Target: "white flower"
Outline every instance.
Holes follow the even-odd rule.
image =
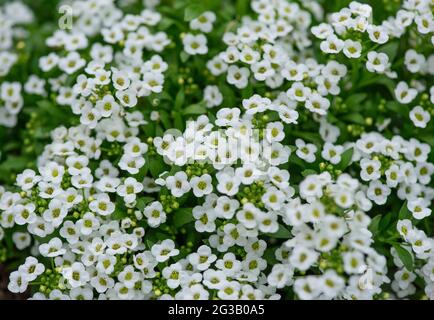
[[[326,160],[333,164],[338,164],[341,160],[341,154],[342,154],[344,150],[343,146],[336,146],[328,142],[326,142],[321,153],[321,156]]]
[[[277,288],[282,288],[290,284],[292,280],[293,273],[292,269],[287,266],[288,265],[280,264],[275,264],[267,278],[267,280],[268,284]]]
[[[87,272],[85,267],[82,263],[78,262],[74,262],[70,267],[65,268],[61,271],[64,278],[68,281],[69,285],[73,288],[77,288],[82,286],[86,284],[90,279],[89,273]]]
[[[117,261],[115,256],[104,254],[98,256],[98,260],[96,265],[96,269],[100,272],[109,275],[114,271],[114,267]]]
[[[233,85],[239,89],[245,88],[247,86],[250,73],[248,69],[244,67],[238,68],[237,66],[233,65],[228,68],[227,73],[227,81],[228,83]]]
[[[212,210],[199,206],[195,206],[197,207],[194,207],[192,212],[193,216],[196,220],[195,223],[195,227],[196,231],[200,232],[211,232],[215,231],[216,227],[215,223],[216,217],[216,213]]]
[[[360,42],[347,39],[349,40],[345,40],[344,44],[343,53],[349,58],[359,58],[361,55],[362,51],[362,47],[360,43]]]
[[[209,85],[204,90],[204,99],[206,102],[207,107],[210,108],[218,106],[223,102],[223,96],[218,87],[219,86]]]
[[[39,263],[37,259],[31,256],[26,258],[25,263],[21,265],[18,269],[18,272],[21,273],[26,282],[31,282],[33,281],[46,270],[42,263]]]
[[[76,223],[77,227],[82,235],[89,235],[100,226],[100,222],[99,221],[92,212],[88,212],[83,215],[82,219],[78,220]]]
[[[41,177],[37,175],[36,175],[35,171],[30,169],[26,169],[21,173],[17,175],[17,184],[22,190],[26,191],[32,189],[34,185],[40,181]]]
[[[386,185],[382,184],[380,181],[376,180],[370,182],[367,192],[367,197],[378,205],[382,205],[386,203],[387,199],[391,192],[390,188]]]
[[[322,290],[327,297],[329,298],[333,298],[339,295],[341,291],[345,286],[345,280],[340,276],[332,269],[328,269],[321,277],[322,286]]]
[[[125,202],[130,203],[135,201],[136,199],[136,194],[142,191],[143,189],[143,184],[139,183],[136,179],[132,177],[127,177],[129,178],[125,179],[124,183],[118,186],[116,190],[118,194],[119,195],[124,198]]]
[[[399,102],[403,104],[407,104],[414,100],[414,99],[417,95],[417,90],[409,87],[407,83],[403,81],[400,81],[394,91],[396,98]]]
[[[170,176],[166,178],[166,186],[171,192],[173,196],[178,197],[182,197],[183,195],[191,190],[191,186],[189,182],[188,183],[188,178],[185,172],[183,171],[178,171],[174,176]]]
[[[184,272],[184,271],[181,264],[179,263],[174,263],[169,266],[165,267],[162,272],[163,277],[168,280],[167,281],[168,288],[175,289],[180,286]]]
[[[59,61],[59,57],[56,53],[52,52],[46,56],[41,57],[39,60],[39,67],[40,67],[42,71],[47,72],[56,67]]]
[[[313,250],[309,249],[300,245],[296,247],[295,247],[292,252],[290,256],[289,261],[292,267],[301,271],[304,271],[310,268],[316,261],[319,254]]]
[[[363,255],[361,252],[356,251],[353,251],[349,252],[343,253],[343,257],[344,267],[345,272],[349,274],[360,274],[364,271],[366,267]]]
[[[14,232],[12,236],[12,240],[17,248],[17,249],[22,250],[28,247],[29,247],[30,243],[31,243],[32,239],[29,233],[25,232]],[[4,237],[1,235],[3,235],[2,231],[0,231],[0,239]],[[30,229],[30,224],[29,227]]]
[[[74,52],[69,52],[67,56],[63,58],[60,58],[59,62],[58,63],[60,69],[68,74],[72,74],[74,73],[85,66],[86,62],[77,52],[73,51]]]
[[[229,281],[225,280],[221,285],[219,291],[218,289],[217,295],[220,299],[225,300],[234,300],[238,298],[239,294],[240,286],[239,282],[235,281]]]
[[[294,291],[298,296],[301,299],[306,300],[310,300],[315,299],[320,293],[321,287],[321,282],[314,277],[310,276],[306,277],[300,278],[294,281]]]
[[[415,20],[417,27],[418,31],[422,34],[426,34],[433,31],[434,27],[434,23],[433,16],[431,12],[428,12],[421,15],[416,15]]]
[[[208,33],[212,31],[213,25],[216,19],[216,16],[214,12],[210,11],[206,11],[196,18],[190,21],[190,28],[193,30],[198,30],[205,33]]]
[[[370,51],[367,56],[368,60],[366,63],[366,66],[367,70],[371,72],[384,73],[389,66],[389,58],[386,54],[381,52],[379,53],[374,51]]]
[[[362,180],[367,181],[376,180],[380,178],[381,176],[381,170],[380,172],[381,166],[381,162],[378,160],[372,160],[364,158],[360,161],[361,170],[360,175],[360,176]]]
[[[200,271],[202,271],[207,270],[212,263],[217,259],[216,255],[212,254],[211,248],[205,245],[201,245],[197,250],[198,251],[190,254],[189,254],[187,258],[191,265],[196,269]]]
[[[160,244],[156,244],[152,246],[151,251],[157,262],[163,262],[167,261],[171,257],[175,256],[179,254],[179,250],[175,248],[175,244],[172,240],[168,239],[165,239],[167,240],[163,240]]]
[[[389,36],[386,30],[382,26],[378,26],[372,25],[371,24],[367,26],[367,30],[370,40],[374,42],[379,44],[383,44],[387,42],[389,40]]]
[[[19,225],[21,225],[30,224],[35,222],[37,218],[35,211],[36,207],[33,203],[29,203],[25,205],[18,204],[13,207],[13,211],[15,223]]]
[[[18,271],[13,271],[9,276],[8,290],[13,293],[24,293],[27,289],[28,285],[28,281],[25,280],[25,275]]]
[[[49,202],[48,209],[44,211],[42,217],[43,215],[44,220],[51,223],[55,227],[57,227],[61,224],[68,213],[68,211],[67,207],[63,205],[62,201],[57,199],[53,199]]]
[[[409,200],[407,204],[408,209],[412,212],[413,217],[419,220],[431,215],[431,211],[433,211],[428,207],[430,206],[430,202],[423,198],[418,198],[410,200]]]
[[[136,106],[138,101],[136,91],[135,91],[132,89],[128,89],[126,90],[117,91],[116,93],[116,97],[123,106],[129,108]]]
[[[111,202],[110,198],[108,194],[98,194],[92,197],[95,199],[93,200],[89,203],[89,209],[94,212],[99,214],[100,215],[105,216],[109,215],[114,212],[115,208],[115,204]]]
[[[134,267],[132,265],[128,265],[124,267],[124,268],[118,275],[118,280],[124,284],[127,288],[131,289],[135,286],[136,282],[140,280],[140,275],[138,272],[134,271]]]
[[[297,156],[307,162],[310,163],[314,162],[316,158],[315,154],[317,151],[317,147],[313,144],[306,144],[303,140],[299,139],[296,139],[295,143],[297,148],[296,153]]]
[[[266,191],[261,198],[262,201],[266,207],[272,210],[280,210],[283,204],[285,197],[285,196],[283,192],[274,187],[270,187]]]
[[[267,60],[263,60],[256,63],[252,64],[251,69],[254,75],[255,79],[259,81],[263,81],[271,77],[275,74],[275,70],[272,67],[271,63]]]
[[[307,87],[306,87],[300,82],[294,82],[291,86],[291,87],[287,92],[288,97],[292,100],[295,100],[299,102],[304,102],[308,98],[311,96],[311,89]]]
[[[63,245],[61,240],[56,237],[51,239],[48,243],[44,243],[39,246],[39,251],[42,256],[47,257],[56,257],[62,255],[66,253],[66,249],[62,248]]]
[[[425,58],[422,54],[418,54],[415,50],[411,49],[406,51],[404,59],[404,63],[407,69],[412,73],[418,73],[422,69],[426,62]]]

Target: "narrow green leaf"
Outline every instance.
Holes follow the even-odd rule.
[[[201,103],[191,105],[184,109],[182,112],[184,115],[191,114],[206,114],[207,110],[207,109],[205,106],[205,102],[201,102]]]
[[[174,212],[173,217],[173,225],[177,228],[181,227],[182,226],[195,220],[192,214],[192,208],[181,208]]]
[[[399,44],[399,42],[389,42],[378,49],[379,52],[382,52],[388,55],[390,61],[392,62],[395,58],[398,52]]]
[[[190,55],[184,51],[181,51],[180,56],[181,62],[185,63],[186,62],[187,62],[190,57]]]
[[[126,217],[127,216],[127,212],[126,208],[121,207],[117,206],[115,207],[115,211],[113,212],[111,217],[116,220],[120,220]]]
[[[408,271],[413,271],[414,267],[414,264],[413,257],[409,251],[405,249],[400,245],[398,244],[394,244],[393,246],[395,249],[400,259]]]

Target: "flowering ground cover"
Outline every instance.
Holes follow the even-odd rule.
[[[434,2],[430,0],[376,1],[252,0],[96,0],[50,1],[9,1],[0,6],[0,264],[10,272],[7,288],[11,293],[28,295],[33,299],[363,299],[434,299],[433,176],[434,117]]]

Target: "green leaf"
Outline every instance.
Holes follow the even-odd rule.
[[[400,259],[408,271],[413,271],[414,267],[414,264],[413,257],[409,251],[405,249],[400,245],[398,244],[394,244],[393,246],[395,249]]]
[[[347,114],[341,117],[342,120],[351,122],[356,124],[365,125],[366,125],[365,119],[361,114],[357,113],[350,113],[352,114]]]
[[[266,235],[272,238],[281,239],[288,239],[292,236],[291,235],[290,231],[283,226],[284,225],[279,224],[279,226],[278,230],[274,233],[266,233]]]
[[[187,62],[190,57],[190,55],[184,51],[181,51],[180,56],[181,62],[185,63],[186,62]]]
[[[379,226],[380,219],[381,221],[382,216],[383,215],[379,214],[372,219],[370,224],[368,228],[370,232],[371,231],[375,236],[378,232]]]
[[[157,178],[161,173],[165,171],[166,167],[162,160],[162,159],[157,158],[155,157],[151,157],[149,160],[149,169],[151,173],[152,177]]]
[[[173,225],[177,228],[181,227],[182,226],[195,220],[192,214],[192,208],[181,208],[174,212],[173,217]]]
[[[383,216],[379,222],[379,226],[378,230],[381,232],[385,231],[390,225],[392,221],[393,214],[394,213],[390,212]]]
[[[186,7],[185,11],[184,12],[184,20],[186,21],[190,21],[198,17],[204,10],[203,6],[197,3],[193,3]]]
[[[352,158],[354,150],[353,148],[350,148],[348,149],[342,153],[341,158],[341,160],[337,166],[338,169],[342,171],[343,171],[350,165]]]
[[[351,110],[353,108],[351,107],[358,106],[367,96],[367,94],[363,93],[356,93],[358,94],[354,94],[348,97],[344,102]]]
[[[390,61],[392,62],[395,58],[399,50],[398,51],[399,46],[399,42],[389,42],[378,49],[379,52],[382,52],[388,55]]]
[[[127,215],[127,209],[123,207],[116,206],[115,209],[115,211],[113,212],[111,217],[116,220],[120,220],[126,217]]]
[[[205,108],[205,103],[204,101],[202,102],[197,104],[193,104],[189,106],[182,111],[182,114],[186,115],[189,114],[206,114],[207,110],[206,106]]]
[[[402,105],[396,101],[387,101],[386,104],[386,108],[404,117],[408,117],[409,111],[408,107],[406,105]]]
[[[236,6],[235,10],[238,16],[242,17],[243,16],[247,14],[249,9],[249,0],[237,0],[236,2]]]
[[[184,122],[182,117],[180,113],[178,112],[176,112],[172,115],[174,115],[174,122],[175,128],[182,131],[184,130],[184,126],[185,122]]]
[[[160,112],[160,118],[163,125],[166,130],[170,129],[171,128],[171,124],[169,115],[166,111],[162,110]]]

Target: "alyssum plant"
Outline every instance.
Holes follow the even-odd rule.
[[[18,173],[14,185],[5,185],[0,192],[0,238],[4,244],[3,252],[27,250],[28,254],[9,280],[9,290],[16,293],[31,289],[33,299],[434,299],[434,268],[432,203],[434,196],[431,180],[434,169],[432,153],[434,102],[434,37],[433,2],[429,0],[406,0],[387,9],[353,1],[331,13],[325,3],[313,1],[261,0],[230,2],[229,11],[219,10],[218,2],[160,1],[129,2],[117,8],[112,0],[72,1],[73,29],[56,31],[45,40],[49,53],[39,58],[40,76],[29,75],[24,90],[46,98],[51,108],[71,109],[71,119],[51,132],[51,139],[37,159],[35,168]],[[2,82],[0,98],[8,112],[15,102],[19,107],[21,83]]]

